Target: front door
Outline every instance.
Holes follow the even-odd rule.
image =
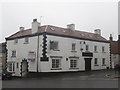
[[[84,58],[85,60],[85,71],[91,71],[91,59],[93,58]]]

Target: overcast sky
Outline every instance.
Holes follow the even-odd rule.
[[[53,0],[48,0],[50,1],[44,0],[45,1],[40,0],[40,2],[35,2],[35,0],[31,0],[27,1],[21,0],[18,2],[17,2],[13,0],[11,2],[7,0],[0,2],[0,37],[0,42],[2,42],[6,40],[3,38],[10,36],[10,35],[15,33],[15,32],[19,31],[19,27],[22,26],[26,28],[31,28],[32,19],[37,18],[40,23],[40,18],[42,15],[41,21],[41,25],[53,25],[67,28],[66,27],[67,24],[74,23],[76,27],[77,31],[78,30],[89,32],[94,32],[94,29],[98,29],[97,28],[101,29],[102,33],[102,36],[106,38],[107,39],[109,38],[109,34],[113,34],[114,40],[117,40],[118,32],[118,0],[78,0],[59,0],[61,1]]]

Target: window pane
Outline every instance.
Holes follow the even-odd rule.
[[[97,46],[94,46],[94,51],[97,51]]]
[[[58,48],[58,42],[54,42],[54,50],[57,50]]]
[[[16,45],[18,43],[18,39],[15,39],[14,42]]]
[[[70,68],[76,68],[77,66],[77,60],[70,60]]]
[[[102,63],[104,66],[105,62],[105,58],[102,59]]]
[[[11,62],[8,66],[10,72],[11,70],[12,72],[12,64]]]
[[[97,58],[95,58],[94,63],[95,64],[97,64]]]
[[[86,45],[86,51],[90,50],[89,49],[89,45]]]
[[[12,52],[12,57],[16,57],[16,51],[14,49]]]
[[[60,59],[52,59],[52,68],[60,68]]]
[[[50,41],[50,50],[58,50],[58,42],[56,41]]]
[[[25,39],[25,43],[29,43],[29,38],[27,36]]]
[[[102,48],[102,52],[104,52],[105,51],[103,46]]]
[[[73,43],[72,44],[72,49],[74,52],[75,49],[75,45],[77,44]]]

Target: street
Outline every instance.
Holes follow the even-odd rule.
[[[5,88],[118,88],[118,78],[115,78],[114,75],[114,71],[112,70],[101,70],[103,71],[98,71],[82,72],[65,73],[61,73],[50,75],[44,75],[44,74],[40,76],[36,77],[37,76],[26,78],[19,78],[15,79],[17,78],[10,80],[4,80],[2,83],[2,87]]]

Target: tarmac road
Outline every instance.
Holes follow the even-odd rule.
[[[96,71],[86,72],[70,73],[64,73],[49,75],[45,75],[37,77],[22,78],[10,80],[4,80],[2,83],[2,87],[5,88],[118,88],[118,84],[119,84],[118,78],[110,77],[114,75],[114,71],[112,70],[103,70],[101,71]]]

